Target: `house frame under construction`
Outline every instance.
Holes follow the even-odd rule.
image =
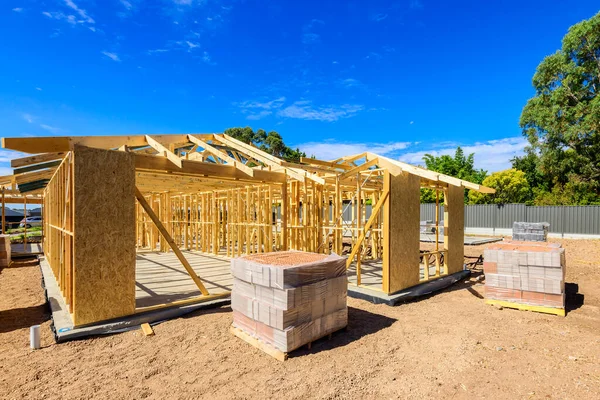
[[[367,152],[326,161],[303,157],[298,163],[287,162],[225,134],[170,134],[156,135],[17,138],[3,138],[3,148],[33,154],[13,161],[14,175],[4,186],[13,193],[18,189],[22,196],[31,191],[42,194],[44,225],[44,252],[76,327],[136,313],[136,253],[148,251],[175,255],[200,293],[185,301],[200,302],[226,296],[227,292],[213,293],[207,289],[202,271],[192,267],[186,257],[187,251],[229,258],[251,253],[290,250],[343,254],[345,245],[348,255],[347,265],[354,277],[353,284],[363,287],[364,264],[377,261],[380,266],[380,280],[368,288],[389,294],[463,270],[464,217],[463,212],[464,188],[492,194],[492,189]],[[443,243],[430,252],[420,252],[420,188],[434,189],[439,202],[443,198]],[[351,221],[343,218],[344,210],[351,210]],[[171,307],[174,301],[153,306]],[[437,215],[435,225],[440,223],[442,215]]]

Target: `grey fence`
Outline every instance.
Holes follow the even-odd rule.
[[[600,235],[600,206],[527,206],[523,204],[506,204],[502,205],[465,205],[465,228],[474,228],[511,229],[514,221],[525,222],[550,222],[550,232],[564,234],[579,234]],[[435,220],[435,204],[421,204],[421,220]],[[440,219],[443,219],[443,206],[441,206]]]

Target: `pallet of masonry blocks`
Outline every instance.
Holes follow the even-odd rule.
[[[250,255],[231,260],[231,267],[234,282],[231,298],[231,304],[233,311],[233,333],[249,342],[244,335],[256,339],[261,343],[250,343],[265,350],[266,346],[281,353],[283,360],[287,353],[343,328],[347,326],[347,283],[345,259],[334,254],[329,255],[292,251]]]
[[[565,293],[564,289],[565,271],[565,251],[560,244],[540,242],[507,241],[491,245],[484,252],[485,294],[487,300],[498,301],[505,301],[517,304],[562,309],[562,313],[551,309],[545,310],[549,312],[564,315]],[[541,307],[535,311],[544,311]]]
[[[539,223],[525,222],[513,222],[512,240],[523,241],[546,242],[549,229],[549,223],[543,222]]]
[[[10,266],[11,262],[11,243],[9,235],[0,235],[0,268],[4,268]]]

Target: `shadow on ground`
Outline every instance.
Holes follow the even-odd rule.
[[[50,314],[47,302],[39,305],[27,307],[10,309],[0,311],[0,333],[5,333],[24,328],[28,328],[34,325],[38,325],[50,319]]]
[[[378,314],[373,313],[353,307],[348,307],[348,324],[347,328],[333,333],[331,339],[327,337],[318,340],[312,343],[312,348],[309,350],[306,345],[291,353],[289,357],[293,357],[316,353],[329,350],[347,345],[364,337],[389,327],[398,320]]]
[[[565,283],[565,295],[566,293],[565,305],[566,311],[569,312],[577,309],[583,306],[584,302],[584,294],[578,293],[579,288],[577,283]]]
[[[230,305],[224,304],[218,304],[214,306],[208,306],[204,308],[201,308],[192,312],[186,314],[179,317],[184,319],[193,318],[204,315],[217,314],[228,313],[232,313],[232,309],[231,309]]]

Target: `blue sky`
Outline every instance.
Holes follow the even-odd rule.
[[[0,119],[3,137],[153,133],[220,132],[231,126],[247,126],[280,132],[288,144],[325,159],[369,150],[417,164],[425,152],[440,154],[453,152],[457,144],[476,154],[476,165],[492,171],[508,168],[510,157],[521,152],[525,144],[518,125],[521,109],[533,92],[530,81],[540,60],[557,50],[568,27],[599,12],[598,1],[443,1],[421,0],[389,1],[328,1],[134,0],[2,0],[0,7]],[[10,173],[8,160],[19,155],[4,150],[0,154],[0,174]]]

